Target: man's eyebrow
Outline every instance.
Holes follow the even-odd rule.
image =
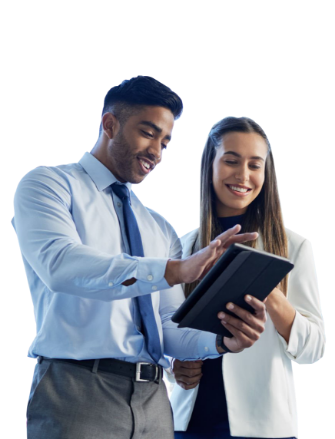
[[[143,125],[145,125],[150,127],[156,131],[157,133],[161,134],[162,132],[162,128],[158,127],[157,125],[150,121],[142,121],[138,124]],[[164,138],[170,141],[171,140],[171,136],[170,135],[166,135]]]
[[[233,151],[228,151],[224,153],[224,155],[228,154],[233,155],[239,158],[241,158],[241,155]],[[263,158],[259,156],[255,156],[251,157],[251,159],[260,160],[265,161],[264,158]]]

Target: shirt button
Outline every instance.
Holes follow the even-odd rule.
[[[117,204],[118,207],[121,207],[121,203],[119,201]]]
[[[149,281],[153,280],[153,276],[152,275],[148,275],[147,278]]]
[[[155,290],[153,291],[157,290],[157,286],[152,286],[152,290]]]
[[[109,282],[108,286],[112,287],[113,286],[113,282]]]
[[[206,347],[204,349],[207,353],[209,349],[210,348]]]

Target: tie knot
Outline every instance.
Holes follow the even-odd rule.
[[[130,195],[129,191],[126,185],[122,184],[115,183],[111,185],[113,192],[123,201],[124,199],[128,199],[129,201]]]

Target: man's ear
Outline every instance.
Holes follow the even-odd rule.
[[[101,120],[102,125],[102,129],[105,134],[110,140],[114,138],[119,129],[119,123],[115,116],[111,113],[110,112],[106,112],[102,117],[102,122]]]

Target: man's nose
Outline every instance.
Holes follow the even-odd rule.
[[[150,144],[149,149],[148,147],[148,152],[154,159],[156,163],[159,163],[161,161],[162,153],[162,149],[161,142],[158,138],[157,141],[155,138]]]

